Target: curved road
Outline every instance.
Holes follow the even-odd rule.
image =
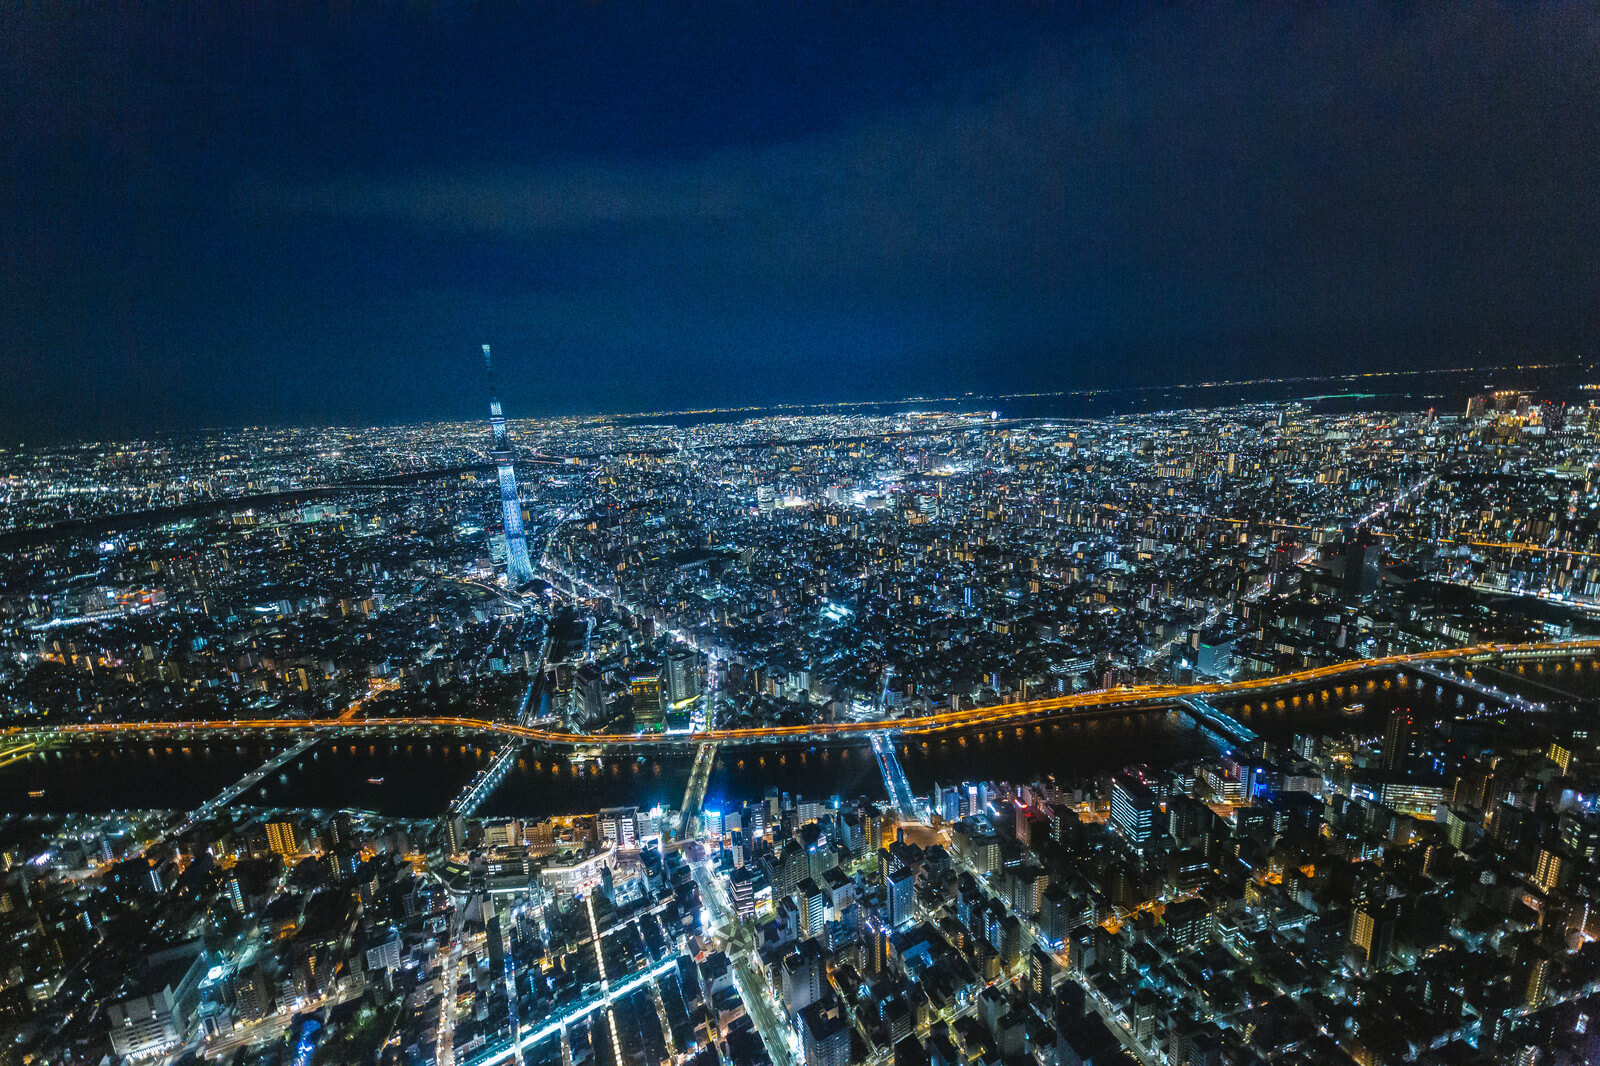
[[[1533,659],[1600,652],[1600,639],[1528,644],[1488,644],[1345,662],[1317,668],[1232,683],[1134,686],[988,706],[911,718],[720,730],[678,734],[578,734],[473,718],[433,717],[366,719],[273,719],[103,723],[0,730],[0,739],[150,736],[178,733],[313,732],[337,735],[463,733],[500,736],[550,745],[581,747],[654,747],[711,743],[750,744],[823,740],[858,734],[919,734],[977,728],[1072,710],[1129,708],[1176,702],[1184,697],[1203,696],[1221,699],[1306,686],[1311,683],[1420,663],[1476,664],[1509,655]]]

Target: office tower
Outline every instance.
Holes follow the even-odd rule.
[[[1011,904],[1014,910],[1025,916],[1032,916],[1041,913],[1044,895],[1049,886],[1050,876],[1045,870],[1037,866],[1024,866],[1013,870],[1009,879],[1011,888]]]
[[[857,857],[862,853],[864,844],[863,826],[860,814],[854,811],[849,811],[844,814],[839,822],[841,839],[852,857]]]
[[[1558,830],[1562,847],[1577,860],[1591,863],[1600,852],[1600,826],[1586,819],[1576,812],[1565,812],[1559,819]]]
[[[1118,773],[1113,777],[1111,811],[1113,828],[1141,853],[1148,847],[1152,839],[1156,802],[1154,794],[1143,782],[1130,774]]]
[[[498,913],[490,901],[486,906],[486,913],[485,925],[491,977],[496,979],[505,972],[504,938]]]
[[[524,584],[532,580],[533,574],[528,552],[520,502],[513,466],[513,455],[506,441],[506,427],[501,405],[494,387],[490,346],[485,344],[482,349],[486,371],[489,377],[491,396],[492,457],[496,464],[502,505],[506,551],[506,571],[509,582],[514,586]]]

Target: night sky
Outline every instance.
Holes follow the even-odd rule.
[[[363,423],[480,416],[479,343],[495,345],[511,416],[1204,380],[1221,377],[1593,357],[1600,318],[1600,22],[1594,3],[1233,5],[677,5],[0,3],[0,429],[7,437],[146,434],[238,423]]]

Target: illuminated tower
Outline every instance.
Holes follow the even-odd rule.
[[[533,572],[529,558],[518,491],[513,468],[513,455],[506,441],[506,426],[501,405],[494,388],[490,345],[484,344],[482,348],[486,370],[489,375],[491,398],[491,422],[493,437],[491,456],[496,463],[502,504],[507,553],[507,578],[513,586],[523,584],[533,579]]]

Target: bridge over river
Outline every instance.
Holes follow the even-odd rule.
[[[575,755],[700,749],[702,745],[758,746],[847,741],[870,742],[875,735],[907,737],[1020,723],[1043,718],[1110,711],[1182,706],[1193,712],[1196,700],[1203,701],[1213,715],[1217,704],[1238,699],[1247,700],[1405,670],[1440,677],[1439,669],[1514,665],[1519,661],[1590,657],[1600,650],[1600,640],[1574,640],[1532,644],[1480,645],[1344,662],[1312,669],[1230,683],[1132,686],[993,705],[907,718],[716,730],[676,734],[648,733],[622,734],[570,733],[509,721],[440,716],[436,717],[148,721],[13,727],[0,732],[0,748],[77,740],[162,738],[236,740],[272,735],[399,739],[442,736],[512,740],[574,750]]]

